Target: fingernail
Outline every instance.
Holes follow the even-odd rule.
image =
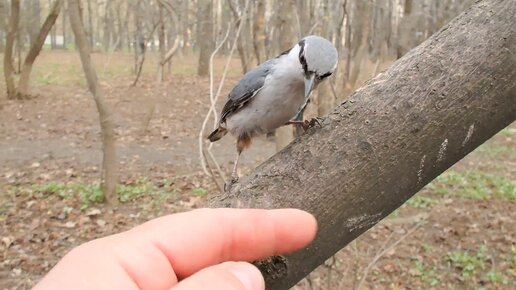
[[[242,284],[246,290],[265,290],[265,285],[263,277],[259,270],[254,266],[248,263],[244,262],[237,262],[228,269],[234,274],[234,275]]]

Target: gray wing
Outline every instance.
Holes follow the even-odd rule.
[[[275,59],[272,59],[249,71],[243,77],[231,91],[221,113],[220,123],[224,123],[227,117],[246,105],[262,88],[265,82],[265,78],[270,74]]]

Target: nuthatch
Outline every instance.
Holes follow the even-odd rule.
[[[240,155],[244,149],[250,146],[252,137],[270,132],[283,125],[303,123],[295,119],[308,103],[311,91],[322,81],[333,73],[336,68],[338,60],[337,51],[330,41],[318,36],[307,36],[293,47],[274,58],[267,61],[246,73],[229,94],[228,98],[222,110],[217,129],[208,136],[209,141],[214,142],[226,135],[228,131],[237,138],[237,154],[232,174],[231,185],[238,180],[237,168]]]

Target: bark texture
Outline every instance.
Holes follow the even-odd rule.
[[[266,5],[265,1],[256,1],[255,6],[256,11],[254,16],[253,29],[253,45],[256,58],[258,65],[265,61],[266,56],[265,43],[266,39],[265,32],[265,15],[266,9],[265,5]]]
[[[103,157],[101,175],[101,188],[109,204],[114,204],[119,202],[116,194],[117,174],[117,165],[115,147],[114,125],[111,114],[101,92],[96,71],[91,60],[91,51],[80,12],[80,0],[68,0],[68,8],[71,26],[74,33],[77,47],[80,55],[81,61],[89,89],[94,99],[99,114],[103,152]]]
[[[203,0],[198,2],[200,6],[198,10],[198,22],[199,20],[197,35],[198,37],[197,42],[199,45],[200,50],[199,57],[197,72],[198,76],[204,76],[208,75],[209,63],[209,59],[214,47],[213,30],[213,0]]]
[[[25,59],[21,72],[17,93],[17,98],[20,99],[27,97],[28,93],[30,77],[32,70],[33,65],[36,58],[39,54],[44,44],[45,39],[54,25],[59,14],[64,0],[56,0],[51,8],[49,13],[42,26],[37,32],[35,37],[31,42],[31,46],[29,51]]]
[[[4,75],[6,84],[7,94],[7,99],[14,99],[16,95],[16,90],[14,78],[14,73],[15,71],[13,63],[14,51],[14,44],[18,31],[19,20],[20,4],[20,0],[12,0],[11,3],[10,15],[7,27],[6,42],[3,62],[4,68]]]
[[[296,41],[298,41],[295,29],[295,17],[294,13],[296,13],[295,4],[295,0],[286,0],[282,1],[279,1],[277,25],[279,32],[279,43],[281,51],[285,51],[295,45]],[[279,151],[289,144],[294,138],[294,127],[289,125],[278,128],[275,131],[276,151]]]
[[[306,249],[269,262],[261,263],[268,289],[289,289],[328,258],[400,206],[425,185],[499,131],[516,119],[516,31],[513,0],[485,0],[476,4],[419,46],[392,65],[390,69],[369,81],[367,85],[355,92],[317,125],[260,166],[234,186],[231,192],[214,198],[209,203],[210,207],[299,208],[312,212],[319,221],[319,231],[315,241]]]
[[[3,53],[5,48],[5,44],[4,40],[6,35],[7,18],[7,14],[6,12],[7,8],[7,4],[4,0],[0,0],[0,53]]]

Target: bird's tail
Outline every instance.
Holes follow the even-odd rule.
[[[207,138],[212,142],[214,142],[220,139],[227,134],[228,130],[225,128],[220,126],[212,132]]]

